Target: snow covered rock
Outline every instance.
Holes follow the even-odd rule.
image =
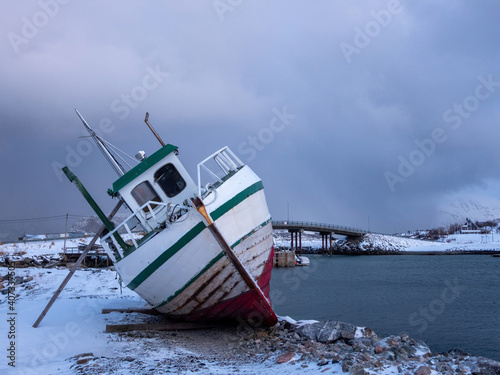
[[[323,343],[331,343],[341,339],[348,339],[346,340],[354,339],[357,328],[355,325],[336,321],[324,321],[302,326],[297,329],[297,333],[301,336]]]

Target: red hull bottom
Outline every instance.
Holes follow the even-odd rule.
[[[257,291],[253,290],[240,295],[237,297],[224,301],[218,305],[207,308],[182,317],[176,316],[178,318],[189,321],[204,321],[227,320],[247,321],[253,326],[265,325],[266,326],[274,326],[277,322],[277,317],[272,309],[269,295],[270,293],[270,283],[274,251],[272,248],[270,254],[263,271],[257,282],[258,285],[267,299],[267,301],[262,301]]]

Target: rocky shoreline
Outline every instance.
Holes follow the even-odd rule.
[[[500,253],[498,250],[461,250],[437,251],[408,251],[390,250],[374,247],[368,248],[368,249],[355,246],[343,246],[341,247],[334,248],[330,255],[347,255],[352,256],[369,255],[367,256],[376,255],[496,255]],[[302,247],[302,255],[322,255],[321,249],[310,247]],[[288,250],[288,247],[277,247],[275,251]]]
[[[425,375],[436,371],[442,374],[500,374],[500,362],[493,361],[482,357],[475,357],[459,350],[452,350],[447,353],[432,353],[425,343],[413,339],[405,335],[380,338],[370,328],[362,328],[346,323],[333,321],[319,322],[297,327],[289,322],[283,321],[276,326],[269,329],[256,331],[243,340],[241,344],[254,351],[269,352],[280,349],[285,349],[286,353],[279,355],[276,359],[277,364],[292,361],[303,361],[307,366],[315,364],[320,367],[338,364],[342,367],[342,371],[357,375],[361,375],[379,371],[393,367],[397,368],[398,373]]]
[[[474,374],[489,375],[500,374],[500,363],[483,357],[473,356],[457,349],[444,353],[433,353],[424,342],[414,340],[406,335],[380,338],[370,329],[358,327],[347,323],[332,321],[318,322],[301,325],[286,319],[280,321],[276,326],[268,328],[252,328],[248,325],[240,326],[222,326],[207,330],[169,332],[143,331],[116,334],[117,341],[134,340],[140,349],[151,344],[152,339],[160,340],[164,343],[174,340],[178,348],[182,348],[192,353],[188,358],[171,359],[157,364],[157,370],[166,369],[177,372],[186,371],[204,373],[207,368],[215,363],[222,368],[237,370],[239,365],[254,363],[264,364],[270,370],[290,366],[291,371],[302,370],[317,373],[348,373],[352,375],[362,375],[384,373],[427,375],[436,374],[450,375],[455,374],[463,375]],[[120,360],[114,358],[94,357],[91,352],[73,358],[75,372],[83,374],[95,374],[112,371],[119,371],[125,362],[128,366],[133,366],[135,373],[140,374],[152,373],[151,365],[144,357],[131,354]]]

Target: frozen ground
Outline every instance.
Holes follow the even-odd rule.
[[[147,317],[139,314],[129,314],[113,313],[105,315],[101,314],[103,308],[145,307],[144,301],[134,293],[126,289],[121,290],[113,270],[78,270],[38,328],[31,327],[67,273],[68,269],[47,269],[27,268],[15,270],[16,276],[34,277],[30,282],[17,286],[15,305],[16,318],[15,333],[15,368],[8,365],[9,360],[3,355],[0,364],[0,374],[52,374],[105,373],[132,374],[192,373],[229,374],[235,373],[252,374],[272,372],[278,374],[293,372],[298,365],[277,365],[272,357],[255,358],[234,347],[239,338],[237,329],[231,327],[193,331],[161,332],[105,333],[106,324],[130,322],[136,323]],[[4,321],[8,318],[7,299],[3,295],[0,305]],[[2,328],[2,347],[4,354],[8,346],[7,332]],[[315,373],[310,369],[304,369],[303,373]],[[0,268],[2,274],[7,272],[7,268]]]
[[[383,251],[414,252],[439,252],[462,251],[474,251],[478,252],[491,250],[500,252],[500,234],[462,234],[450,235],[441,242],[420,240],[372,233],[368,233],[363,239],[359,246],[364,249],[375,248]],[[302,246],[314,249],[321,249],[322,245],[321,236],[307,233],[303,235]],[[275,231],[275,246],[290,247],[290,241],[289,234],[285,231]]]
[[[9,358],[4,354],[0,360],[0,374],[65,374],[115,374],[132,375],[155,374],[275,374],[279,375],[300,374],[345,374],[341,366],[354,366],[356,374],[442,374],[437,369],[447,365],[451,373],[471,374],[473,368],[478,369],[484,359],[459,354],[452,356],[430,353],[424,344],[418,344],[416,352],[409,358],[401,348],[408,348],[410,339],[403,337],[376,338],[369,329],[357,328],[355,337],[362,341],[349,344],[338,342],[328,345],[312,340],[300,339],[295,330],[287,331],[285,322],[275,333],[249,329],[243,326],[218,326],[214,328],[188,331],[138,331],[122,333],[105,333],[106,324],[157,322],[161,317],[119,313],[101,314],[103,308],[145,307],[144,302],[130,290],[121,290],[112,269],[78,270],[38,328],[31,327],[67,273],[68,269],[54,269],[24,268],[15,270],[16,276],[28,280],[17,286],[15,292],[16,298],[10,306],[5,295],[0,296],[0,309],[3,321],[15,316],[15,324],[9,330],[16,335],[10,342],[7,338],[7,326],[1,325],[2,351],[6,354],[14,346],[14,357]],[[500,369],[500,363],[492,362],[493,368]],[[280,318],[295,324],[293,318]],[[0,273],[5,274],[8,268],[0,268]],[[407,358],[398,360],[400,353]],[[315,323],[309,320],[301,324]],[[8,315],[9,311],[16,315]]]
[[[278,364],[276,360],[289,351],[286,340],[279,351],[262,351],[248,350],[241,327],[222,327],[206,330],[166,332],[139,331],[128,333],[105,333],[106,324],[137,323],[159,319],[137,314],[110,313],[104,316],[101,312],[103,308],[145,308],[145,302],[130,290],[120,287],[116,273],[111,269],[82,269],[77,271],[38,328],[32,326],[69,270],[65,268],[30,268],[13,269],[16,276],[26,281],[17,286],[10,305],[7,295],[0,295],[0,315],[3,322],[14,321],[12,325],[2,323],[0,335],[1,350],[4,354],[0,360],[0,374],[165,374],[169,373],[188,374],[194,373],[205,374],[288,374],[292,373],[309,374],[343,374],[340,362],[319,366],[317,361],[299,360],[298,355],[285,363]],[[62,240],[51,242],[34,242],[0,245],[0,257],[33,257],[40,256],[57,257],[63,246]],[[398,374],[398,367],[390,364],[368,373],[387,374]],[[15,350],[14,361],[5,355],[13,345]],[[77,246],[80,240],[69,240],[67,246]],[[259,337],[251,340],[254,349],[259,346]],[[0,266],[0,275],[4,276],[10,269]]]
[[[144,307],[145,303],[134,293],[126,289],[121,290],[112,269],[78,270],[38,328],[31,327],[67,273],[68,269],[51,269],[23,268],[15,271],[17,277],[34,278],[26,283],[17,286],[15,304],[15,367],[7,365],[10,360],[3,357],[0,363],[0,374],[131,374],[165,374],[169,373],[188,374],[194,373],[205,374],[286,374],[298,372],[302,374],[316,374],[328,369],[328,373],[342,373],[340,363],[321,368],[315,363],[292,361],[278,365],[275,360],[283,352],[258,354],[252,354],[239,344],[244,332],[237,327],[221,327],[206,330],[166,332],[139,331],[127,333],[105,333],[105,325],[130,322],[136,323],[152,318],[143,315],[114,313],[101,315],[102,308],[117,308]],[[7,319],[8,303],[3,295],[0,304],[3,318]],[[4,350],[8,348],[7,332],[2,332]],[[0,272],[6,273],[7,268],[1,268]]]

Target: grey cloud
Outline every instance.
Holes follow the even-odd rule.
[[[272,140],[256,150],[250,164],[263,179],[273,218],[285,218],[289,203],[294,218],[366,227],[370,216],[372,230],[391,232],[433,224],[436,207],[450,195],[464,191],[493,196],[498,193],[498,104],[500,92],[497,87],[454,130],[442,115],[474,94],[480,76],[499,80],[497,37],[500,30],[496,18],[499,6],[495,1],[440,3],[398,1],[338,2],[243,2],[220,17],[213,3],[185,2],[137,3],[47,0],[17,3],[4,1],[0,15],[0,84],[3,94],[0,103],[2,178],[1,219],[89,213],[72,186],[58,178],[52,165],[67,163],[69,150],[77,150],[83,132],[73,109],[78,108],[95,128],[110,120],[108,140],[131,154],[143,148],[150,154],[158,147],[156,141],[143,126],[144,112],[149,111],[154,124],[167,141],[180,146],[182,159],[193,173],[197,162],[226,143],[235,151],[251,137],[258,137],[269,126],[274,110],[285,108],[296,116],[283,130],[272,134]],[[112,206],[105,192],[115,176],[95,149],[76,166],[76,171],[106,209]],[[57,12],[15,51],[8,33],[21,35],[25,18],[32,23],[42,4],[60,4]],[[416,149],[425,155],[412,155],[418,165],[391,189],[384,175],[388,171],[397,176],[401,157],[408,160]],[[428,156],[418,145],[440,127],[445,132],[446,140],[436,144]],[[363,46],[355,44],[358,31],[371,33]],[[359,50],[346,59],[341,43],[352,45]],[[162,71],[161,82],[146,79],[151,69]],[[383,22],[384,12],[397,4],[397,11]]]

